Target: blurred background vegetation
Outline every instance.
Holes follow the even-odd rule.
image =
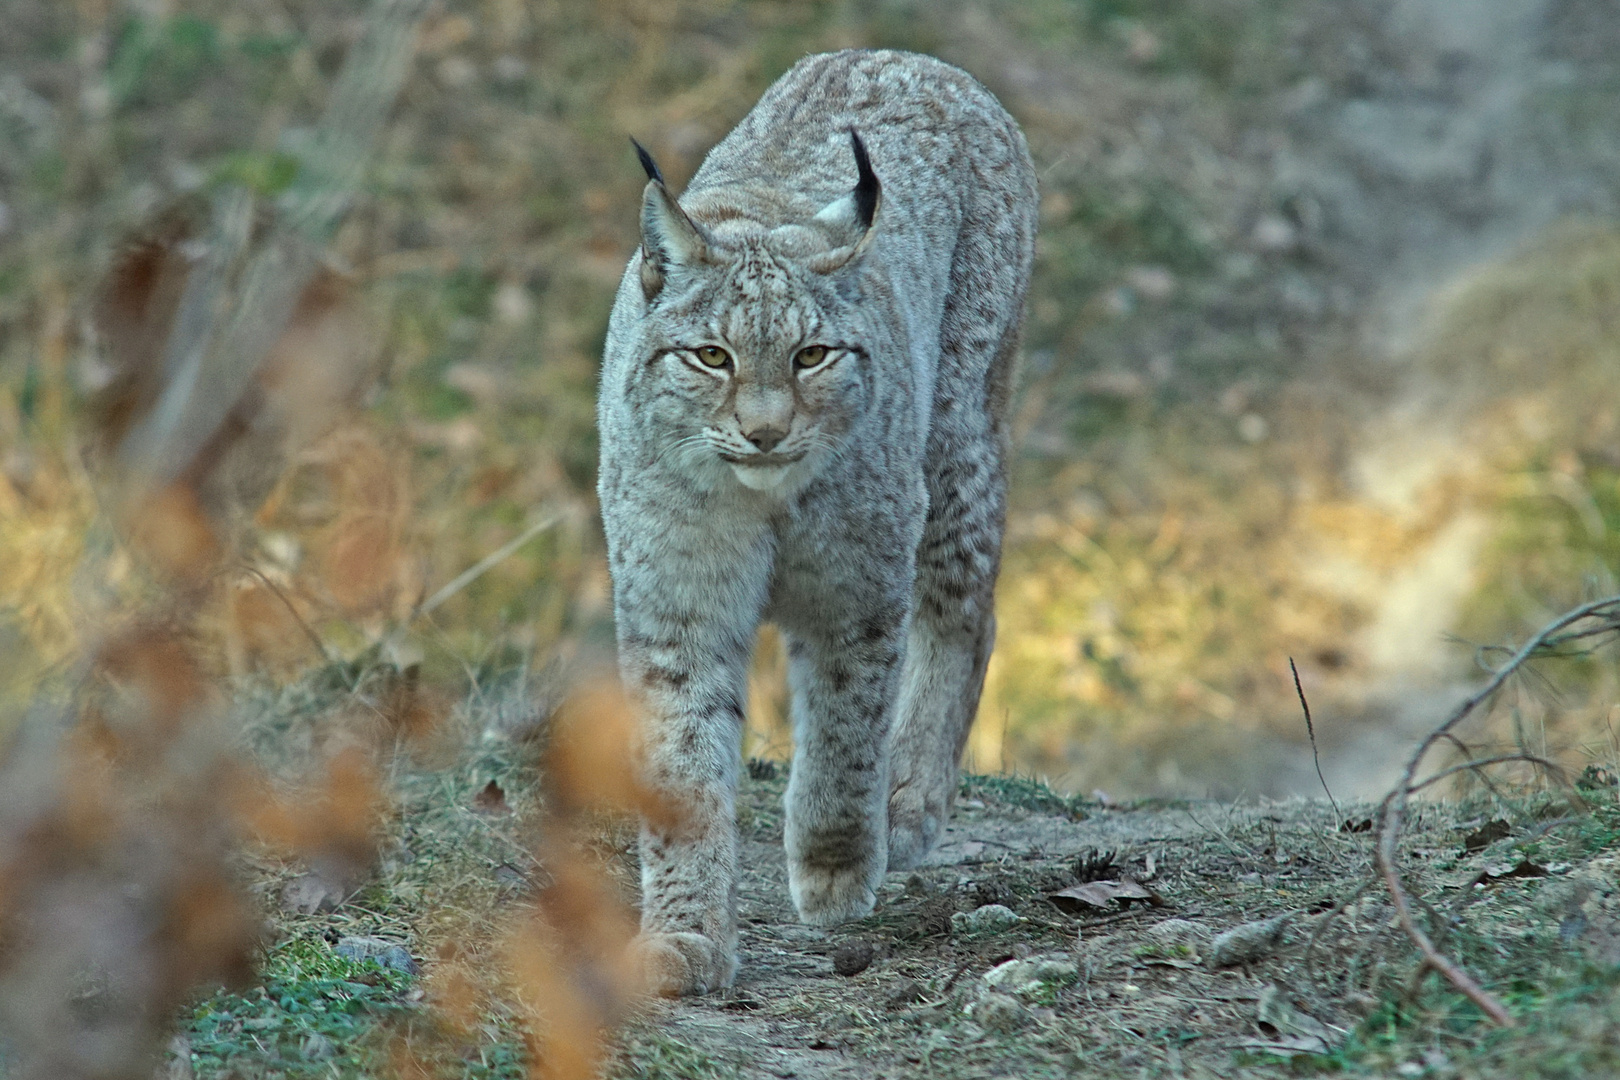
[[[377,381],[361,415],[302,457],[248,528],[247,563],[219,581],[217,666],[245,678],[286,679],[318,658],[306,626],[334,653],[354,657],[380,642],[418,602],[547,513],[562,520],[450,598],[394,647],[446,687],[478,686],[510,670],[597,664],[611,652],[609,588],[594,509],[593,383],[612,293],[633,244],[641,177],[626,136],[648,143],[677,187],[772,81],[805,53],[851,46],[927,50],[978,75],[1025,125],[1044,192],[997,651],[971,754],[974,769],[1037,772],[1063,787],[1114,794],[1285,794],[1315,787],[1287,659],[1297,659],[1315,711],[1329,780],[1343,794],[1381,792],[1407,745],[1477,673],[1476,645],[1502,643],[1587,595],[1615,592],[1620,503],[1620,15],[1607,0],[691,0],[454,0],[435,7],[373,171],[334,244],[372,319]],[[358,0],[0,0],[0,691],[13,706],[68,672],[96,597],[140,594],[141,571],[115,550],[92,581],[77,569],[88,546],[109,546],[78,451],[84,404],[105,378],[87,300],[126,235],[178,198],[244,185],[271,201],[294,181],[307,135],[360,21]],[[1561,695],[1524,688],[1493,734],[1573,757],[1612,760],[1613,658],[1570,660]],[[751,752],[783,755],[781,661],[768,634],[757,660]]]

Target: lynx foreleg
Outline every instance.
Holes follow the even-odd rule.
[[[736,970],[736,904],[737,848],[735,803],[748,657],[764,596],[769,561],[757,551],[734,551],[732,559],[677,560],[680,544],[670,543],[661,562],[635,562],[636,552],[614,551],[623,568],[615,573],[621,672],[625,685],[646,704],[643,772],[648,784],[668,800],[676,812],[674,822],[644,822],[641,838],[642,932],[639,945],[652,990],[670,996],[709,992],[730,985]]]

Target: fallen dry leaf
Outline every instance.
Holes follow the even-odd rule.
[[[508,813],[511,809],[506,799],[505,792],[496,780],[492,779],[473,797],[474,808],[480,812],[493,814]]]
[[[1510,835],[1511,830],[1509,825],[1505,820],[1497,819],[1483,825],[1466,836],[1463,842],[1465,851],[1470,853],[1482,850],[1491,844]]]
[[[1346,1033],[1344,1029],[1329,1025],[1294,1007],[1280,988],[1273,983],[1262,990],[1257,1004],[1255,1023],[1264,1039],[1245,1043],[1246,1048],[1266,1050],[1288,1054],[1297,1053],[1327,1054],[1342,1041]]]
[[[1505,863],[1485,869],[1478,878],[1482,882],[1491,882],[1519,878],[1534,878],[1547,876],[1551,871],[1549,867],[1537,864],[1527,860],[1522,860],[1516,864]]]
[[[1164,902],[1160,896],[1133,879],[1126,878],[1118,880],[1100,880],[1068,887],[1048,895],[1048,900],[1066,914],[1076,915],[1098,910],[1109,910],[1117,903],[1121,907],[1128,907],[1132,901],[1141,901],[1153,906],[1163,906]]]

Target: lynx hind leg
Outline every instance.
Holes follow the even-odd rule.
[[[938,417],[930,438],[929,517],[918,555],[918,574],[896,726],[890,742],[889,870],[918,866],[942,836],[956,792],[959,760],[976,713],[995,636],[994,594],[1006,508],[1006,446],[994,393],[996,381],[1008,381],[1016,347],[1016,329],[1004,334],[991,369],[992,408],[973,416]]]
[[[897,613],[877,614],[869,620],[879,640],[823,642],[816,646],[789,636],[790,676],[794,698],[796,749],[786,797],[784,837],[792,902],[804,923],[826,926],[864,917],[872,911],[887,866],[885,806],[890,789],[884,749],[899,672],[904,617],[902,600]]]
[[[968,605],[983,612],[972,627],[946,625],[917,613],[910,636],[900,705],[900,720],[890,744],[891,789],[889,806],[888,870],[902,870],[917,866],[940,840],[954,801],[960,757],[977,709],[995,631],[988,596],[983,603]]]

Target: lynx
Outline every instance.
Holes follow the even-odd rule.
[[[599,391],[600,499],[608,543],[622,678],[649,711],[644,767],[652,785],[679,796],[690,813],[679,829],[642,826],[642,956],[655,991],[674,996],[727,987],[737,970],[735,799],[749,658],[762,619],[776,623],[787,645],[795,752],[787,792],[784,836],[792,901],[804,922],[824,926],[868,915],[885,872],[917,865],[937,842],[952,806],[960,756],[977,707],[994,635],[993,595],[1005,515],[1009,402],[1035,233],[1037,184],[1022,132],[992,94],[966,73],[930,57],[891,51],[846,51],[806,58],[781,78],[706,159],[678,202],[645,149],[640,248],[628,265],[612,312]]]

